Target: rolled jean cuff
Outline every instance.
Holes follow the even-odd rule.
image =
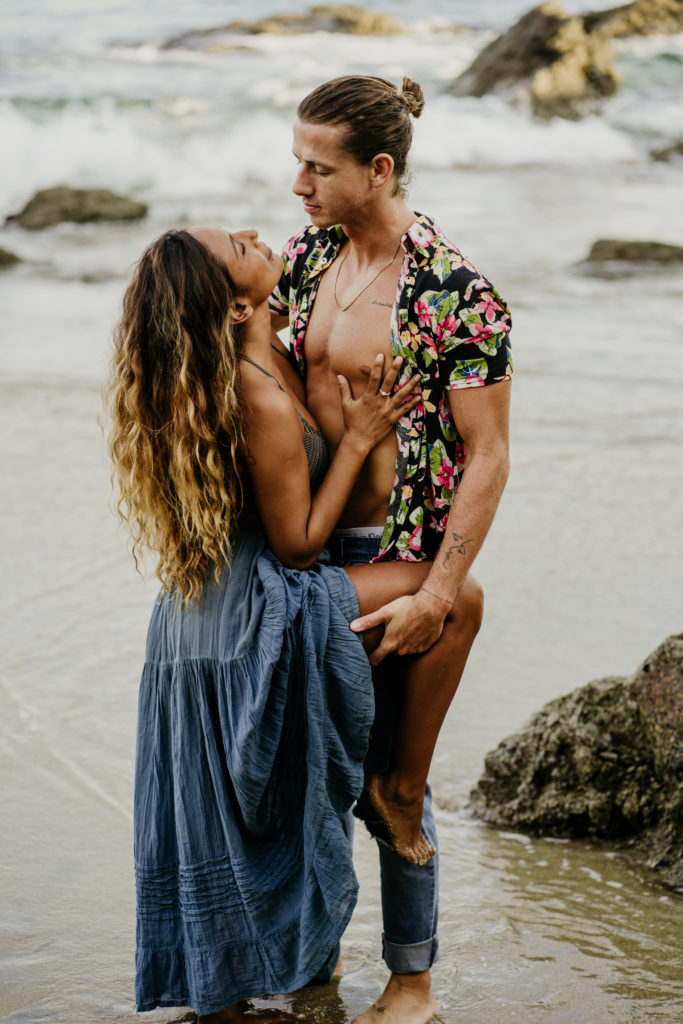
[[[438,939],[436,935],[429,939],[414,944],[397,944],[390,942],[384,934],[382,938],[383,952],[383,958],[387,966],[392,973],[401,974],[417,973],[430,969],[440,956]]]

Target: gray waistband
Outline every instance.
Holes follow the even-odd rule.
[[[335,530],[333,536],[340,538],[356,538],[381,539],[385,527],[383,526],[370,526],[354,528],[339,529]]]

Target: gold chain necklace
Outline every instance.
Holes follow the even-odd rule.
[[[394,261],[401,245],[400,239],[397,247],[389,262],[378,271],[376,275],[372,278],[350,302],[344,306],[341,305],[337,296],[337,285],[341,267],[347,256],[350,248],[348,248],[339,262],[334,284],[333,289],[333,295],[335,303],[340,311],[347,311],[357,300],[377,279]]]

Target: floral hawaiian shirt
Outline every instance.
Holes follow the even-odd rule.
[[[404,253],[391,320],[391,352],[404,358],[398,387],[419,372],[422,401],[396,424],[398,451],[394,485],[377,560],[401,559],[415,561],[433,558],[440,545],[448,514],[465,466],[465,447],[451,416],[446,390],[485,386],[512,377],[509,337],[511,322],[509,309],[497,291],[441,232],[430,218],[416,213],[416,219],[402,238]],[[321,276],[337,256],[345,236],[339,224],[329,230],[309,226],[289,241],[283,249],[284,272],[269,302],[272,311],[289,316],[292,349],[300,375],[305,376],[304,339]]]

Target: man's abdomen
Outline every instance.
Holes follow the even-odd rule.
[[[395,477],[395,464],[398,447],[395,433],[393,430],[370,454],[363,466],[339,521],[339,526],[343,528],[383,525],[388,511],[391,493]]]

